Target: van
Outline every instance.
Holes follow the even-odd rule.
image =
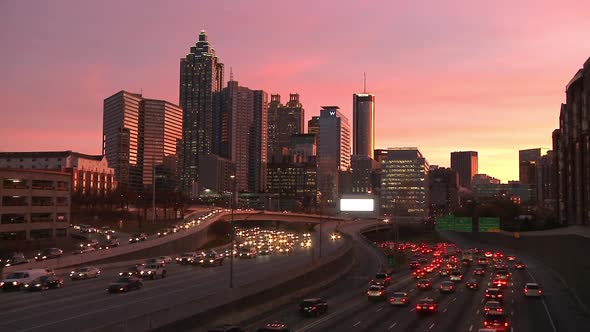
[[[5,291],[12,290],[19,290],[23,289],[24,285],[31,282],[35,279],[42,276],[48,276],[49,274],[48,269],[31,269],[29,270],[16,271],[7,275],[5,279],[0,283],[0,287]]]

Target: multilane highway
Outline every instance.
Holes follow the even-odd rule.
[[[296,251],[288,255],[275,254],[268,256],[259,256],[254,259],[234,259],[234,289],[229,290],[229,259],[225,260],[223,266],[206,268],[195,266],[182,266],[172,263],[167,266],[168,275],[165,279],[145,280],[143,289],[123,294],[108,294],[106,290],[108,284],[116,279],[121,268],[104,270],[98,279],[71,281],[63,274],[65,286],[61,289],[32,293],[23,291],[19,292],[0,293],[0,331],[83,331],[105,326],[117,321],[198,299],[206,299],[210,296],[224,297],[240,291],[238,287],[255,282],[262,282],[273,273],[290,270],[295,267],[312,261],[312,256],[318,257],[319,243],[317,234],[312,234],[313,246],[309,249],[300,248],[298,242]],[[337,223],[329,222],[323,226],[323,254],[327,254],[336,249],[343,242],[333,242],[328,240]]]
[[[440,293],[438,287],[441,281],[449,279],[439,276],[436,272],[426,275],[432,280],[433,290],[419,291],[408,267],[392,276],[392,284],[388,289],[390,294],[396,291],[408,292],[411,304],[407,307],[393,307],[387,302],[371,302],[367,300],[366,292],[369,280],[384,266],[382,254],[353,233],[357,229],[343,226],[343,231],[352,233],[355,239],[355,255],[358,263],[351,274],[337,283],[332,287],[316,294],[309,294],[309,297],[321,297],[328,301],[329,307],[328,313],[317,317],[310,318],[302,316],[298,311],[298,303],[284,307],[250,324],[250,329],[275,321],[283,322],[293,331],[461,331],[473,332],[482,328],[484,319],[483,310],[485,291],[494,269],[489,265],[486,275],[482,277],[473,276],[474,263],[469,267],[459,267],[464,276],[463,281],[456,283],[457,289],[454,293]],[[579,308],[569,305],[564,307],[566,313],[556,309],[551,313],[547,308],[546,300],[557,301],[550,306],[555,308],[569,300],[553,296],[559,291],[554,283],[543,284],[546,298],[524,298],[523,293],[524,283],[537,281],[530,270],[517,270],[507,261],[508,270],[512,273],[511,283],[505,291],[504,309],[511,327],[509,331],[544,331],[548,332],[567,331],[587,331],[588,317],[581,313]],[[418,315],[415,310],[416,301],[429,296],[439,303],[438,312],[431,315]],[[466,288],[465,282],[473,277],[480,283],[480,288],[474,291]],[[475,243],[459,242],[458,246],[474,246],[491,250],[496,249]],[[539,266],[520,257],[532,266],[534,271],[538,271]],[[558,322],[555,317],[555,311],[559,311]],[[560,292],[561,297],[566,296]]]

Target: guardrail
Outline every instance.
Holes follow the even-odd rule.
[[[220,297],[218,293],[186,303],[176,305],[163,309],[139,315],[120,322],[113,323],[94,329],[95,332],[126,331],[145,331],[149,330],[162,331],[176,331],[190,329],[210,322],[213,317],[219,317],[220,314],[224,315],[230,312],[235,312],[251,306],[255,303],[268,303],[276,299],[291,293],[296,292],[309,285],[310,280],[319,277],[324,277],[332,273],[342,264],[351,262],[352,248],[350,241],[344,241],[343,245],[329,255],[310,263],[305,264],[284,272],[277,273],[267,278],[263,282],[257,281],[241,287],[230,293],[229,297]]]

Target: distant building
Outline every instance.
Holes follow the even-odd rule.
[[[471,184],[472,178],[475,174],[478,174],[478,153],[475,151],[460,151],[456,152],[451,152],[451,168],[458,172],[459,178],[459,185],[466,188],[471,188]]]
[[[314,134],[316,135],[316,139],[319,135],[320,125],[320,116],[313,116],[308,122],[308,133],[310,134]]]
[[[379,163],[381,164],[382,160],[386,159],[388,154],[388,150],[386,149],[375,149],[374,151],[374,155],[373,159]]]
[[[72,194],[88,197],[106,196],[114,191],[117,187],[117,183],[114,176],[114,170],[108,166],[107,160],[105,156],[88,155],[70,151],[41,151],[37,152],[0,152],[0,168],[15,169],[50,170],[56,172],[65,172],[71,175],[70,183]]]
[[[553,133],[553,150],[556,154],[557,202],[557,218],[559,223],[570,225],[590,225],[590,134],[588,130],[588,120],[590,116],[590,90],[588,84],[590,77],[590,57],[569,82],[566,87],[566,103],[561,106],[558,131]]]
[[[339,107],[335,106],[323,106],[320,112],[320,123],[318,153],[318,172],[317,177],[319,194],[321,195],[322,202],[327,202],[331,207],[335,204],[340,192],[339,183],[339,171],[348,171],[350,167],[351,143],[351,129],[347,118],[339,111]]]
[[[539,148],[532,149],[519,150],[519,182],[527,185],[531,191],[529,195],[531,198],[531,203],[537,203],[537,164],[542,155],[546,153],[547,149]]]
[[[71,197],[71,174],[63,172],[46,170],[2,168],[0,172],[0,240],[31,240],[47,238],[67,237],[70,223]]]
[[[199,182],[199,193],[201,193],[205,190],[209,189],[219,194],[229,193],[233,190],[231,176],[236,174],[235,169],[235,163],[228,159],[220,157],[214,154],[207,155],[201,155],[199,161],[203,174],[207,174],[207,176],[202,178]]]
[[[358,193],[373,193],[374,191],[372,177],[373,172],[380,167],[376,161],[369,156],[365,155],[351,155],[351,193],[355,194]]]
[[[291,136],[289,154],[295,162],[311,162],[315,163],[316,158],[317,154],[317,150],[316,139],[315,134],[296,134]]]
[[[313,162],[294,162],[290,160],[286,160],[283,162],[272,162],[267,165],[267,192],[270,194],[276,194],[277,201],[272,206],[279,210],[310,209],[315,203],[315,196],[317,189],[317,165]]]
[[[550,150],[544,155],[540,157],[537,163],[537,168],[536,172],[537,176],[537,182],[536,187],[537,193],[536,197],[538,205],[550,209],[554,209],[556,201],[555,190],[555,175],[556,173],[554,161],[555,157],[553,151]]]
[[[501,181],[491,176],[484,174],[475,174],[472,179],[471,184],[471,190],[474,197],[479,199],[484,198],[491,198],[498,197],[500,193],[501,189]]]
[[[381,165],[380,214],[385,215],[392,215],[398,218],[413,220],[418,221],[428,217],[429,213],[429,182],[428,178],[429,174],[429,166],[427,161],[417,148],[390,148],[386,159],[382,160]]]
[[[271,95],[271,100],[268,111],[268,143],[267,156],[268,160],[272,160],[277,159],[278,162],[282,157],[283,149],[288,149],[290,145],[291,136],[297,134],[302,134],[304,130],[304,110],[299,100],[299,94],[290,94],[290,100],[286,105],[282,105],[280,101],[280,95]]]
[[[374,150],[375,134],[374,126],[375,116],[375,95],[366,93],[358,94],[354,93],[353,96],[353,155],[363,155],[371,158]]]
[[[268,97],[265,91],[259,90],[252,90],[246,87],[239,86],[237,81],[230,80],[227,87],[213,96],[214,121],[216,130],[214,135],[212,152],[235,163],[236,191],[258,192],[266,188],[267,141],[267,125]]]
[[[430,212],[431,216],[439,216],[451,213],[459,206],[459,186],[458,173],[454,170],[449,168],[431,167],[437,165],[431,165],[428,176],[429,182],[429,190]]]
[[[198,179],[200,174],[198,161],[201,154],[210,154],[212,149],[213,125],[212,94],[222,90],[223,84],[223,66],[209,42],[205,30],[199,34],[197,43],[190,47],[190,52],[180,59],[180,68],[179,101],[180,106],[183,110],[183,133],[181,149],[178,154],[183,158],[181,162],[182,173],[181,177],[183,190],[188,194],[194,195]]]

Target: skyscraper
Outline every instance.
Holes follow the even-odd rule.
[[[308,122],[308,133],[311,134],[315,134],[317,138],[319,134],[319,129],[320,129],[319,125],[319,121],[320,117],[318,116],[313,116]]]
[[[208,41],[206,33],[203,29],[199,35],[197,43],[190,48],[190,53],[180,60],[180,91],[179,103],[183,111],[182,154],[182,183],[184,192],[194,194],[195,185],[198,180],[199,174],[198,160],[200,154],[211,154],[213,130],[212,93],[222,90],[223,80],[223,67]]]
[[[429,193],[428,186],[429,164],[417,148],[389,148],[387,158],[382,160],[381,166],[382,170],[381,177],[380,214],[389,214],[395,216],[395,218],[407,219],[413,221],[420,221],[429,216]]]
[[[129,190],[140,191],[142,186],[140,165],[138,161],[138,145],[139,115],[140,103],[142,99],[141,94],[137,94],[124,91],[120,91],[115,94],[105,99],[103,109],[103,131],[102,154],[106,156],[109,167],[114,169],[115,173],[115,180],[119,183],[119,187],[123,190]]]
[[[268,96],[265,91],[251,89],[239,86],[237,81],[229,80],[227,87],[213,96],[214,121],[216,125],[213,146],[213,153],[230,160],[235,163],[236,177],[236,190],[241,191],[258,192],[265,189],[267,141],[267,126]]]
[[[267,156],[269,160],[275,159],[279,160],[283,154],[283,150],[288,148],[290,143],[291,135],[303,133],[304,127],[304,110],[299,100],[299,94],[290,94],[289,102],[283,106],[280,102],[280,95],[271,95],[271,100],[268,113],[268,145]]]
[[[178,106],[163,100],[147,99],[142,99],[140,104],[139,123],[139,150],[138,157],[140,166],[141,164],[143,183],[144,187],[153,185],[154,167],[165,168],[165,172],[156,172],[156,176],[161,177],[165,174],[171,177],[176,177],[176,143],[182,136],[182,109]],[[169,186],[173,184],[172,179],[165,181]],[[164,189],[173,190],[176,188],[172,187]]]
[[[347,171],[350,169],[351,143],[351,132],[350,125],[347,118],[339,112],[339,106],[323,106],[320,112],[319,124],[318,165],[318,191],[320,192],[322,201],[333,204],[338,197],[339,193],[339,171]]]
[[[455,170],[448,168],[434,168],[430,167],[428,178],[429,178],[429,193],[430,209],[431,215],[436,216],[452,213],[459,205],[459,193],[458,174]]]
[[[459,175],[459,185],[466,188],[471,188],[471,181],[474,175],[478,173],[478,153],[475,151],[461,151],[457,152],[451,152],[451,168],[457,171]]]
[[[371,158],[374,150],[375,133],[374,135],[375,106],[375,95],[373,94],[361,93],[363,94],[353,94],[353,155],[364,155]]]

